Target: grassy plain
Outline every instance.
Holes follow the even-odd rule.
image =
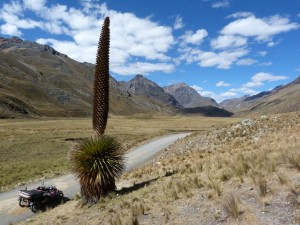
[[[123,175],[121,180],[133,183],[132,189],[126,189],[113,193],[93,206],[82,206],[78,200],[73,200],[46,213],[42,213],[22,224],[29,224],[33,225],[44,224],[139,224],[246,224],[256,225],[267,224],[300,224],[300,216],[300,112],[294,113],[266,116],[253,119],[244,120],[239,123],[197,133],[177,142],[157,158],[157,162],[137,169]]]
[[[14,186],[29,182],[40,178],[51,177],[69,172],[70,166],[68,158],[68,153],[77,140],[81,138],[92,136],[93,134],[91,119],[81,118],[58,118],[54,119],[43,119],[35,120],[31,119],[13,120],[0,120],[0,192]],[[172,117],[160,116],[137,115],[128,117],[111,116],[108,121],[107,134],[117,137],[124,147],[126,151],[137,145],[155,137],[177,132],[209,130],[213,127],[221,127],[227,124],[238,121],[240,119],[224,118],[188,117]]]

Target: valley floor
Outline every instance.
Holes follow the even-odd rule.
[[[93,136],[92,123],[91,119],[83,118],[45,118],[43,119],[18,119],[0,120],[0,192],[15,187],[43,179],[57,176],[63,174],[68,173],[70,166],[68,155],[72,147],[80,139]],[[154,138],[173,133],[198,131],[211,129],[212,126],[221,127],[227,124],[240,120],[232,118],[210,118],[195,116],[196,117],[166,116],[156,116],[139,114],[132,116],[110,116],[106,134],[116,137],[122,145],[125,151],[128,151],[134,147],[144,142]]]
[[[112,193],[97,204],[90,206],[82,206],[79,199],[68,202],[48,212],[42,213],[21,224],[204,224],[270,224],[274,225],[287,224],[300,224],[300,112],[259,117],[254,119],[247,119],[237,123],[216,128],[211,130],[199,131],[167,148],[161,155],[148,165],[123,175],[121,179],[122,183],[131,184],[131,187]]]

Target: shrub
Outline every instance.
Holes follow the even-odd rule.
[[[115,178],[120,176],[125,166],[124,167],[123,151],[119,142],[117,142],[114,138],[107,136],[103,136],[96,138],[87,138],[82,140],[79,144],[74,147],[73,151],[71,151],[70,158],[73,163],[73,171],[79,179],[81,186],[81,193],[83,202],[88,203],[86,202],[94,203],[98,201],[100,197],[105,195],[109,192],[115,190]]]

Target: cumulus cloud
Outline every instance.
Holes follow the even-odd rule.
[[[219,81],[221,82],[216,83],[216,87],[228,87],[232,85],[223,81]]]
[[[1,25],[0,27],[0,31],[2,34],[14,36],[20,36],[21,34],[21,33],[18,28],[18,27],[12,24],[6,24],[8,23]]]
[[[236,62],[237,65],[252,65],[256,63],[257,61],[257,60],[249,58],[245,58],[247,59],[241,59]]]
[[[215,2],[212,4],[212,8],[227,8],[231,5],[230,4],[229,0],[222,0],[224,1],[219,1]]]
[[[39,11],[44,9],[45,8],[46,0],[23,0],[24,6],[29,9],[35,11]]]
[[[57,4],[49,6],[45,0],[25,0],[21,1],[13,1],[9,4],[5,4],[0,10],[0,19],[4,22],[0,27],[1,34],[22,36],[22,30],[34,29],[38,28],[54,35],[53,37],[44,39],[38,39],[37,42],[50,45],[59,51],[65,53],[70,57],[81,62],[86,61],[94,64],[98,42],[102,24],[105,17],[109,15],[111,22],[111,42],[110,55],[111,71],[123,75],[132,75],[136,73],[149,73],[157,71],[168,73],[174,70],[174,64],[168,54],[175,42],[172,32],[172,27],[164,26],[160,25],[149,18],[141,18],[132,13],[124,13],[108,9],[106,3],[100,4],[92,0],[82,0],[80,8],[68,7],[67,5]],[[197,38],[200,33],[196,33],[191,39],[188,39],[189,42],[200,42]],[[24,16],[29,13],[34,14],[35,20],[29,19]],[[66,36],[65,40],[54,38],[57,34]],[[180,16],[178,20],[180,23]],[[128,72],[125,72],[126,68]]]
[[[255,87],[259,87],[264,85],[264,82],[272,82],[281,80],[285,80],[289,78],[286,76],[276,76],[269,73],[261,72],[259,73],[258,73],[253,76],[252,75],[251,81],[243,85],[243,87],[248,88]]]
[[[230,23],[222,29],[221,34],[226,35],[238,35],[246,37],[254,37],[258,40],[269,40],[273,36],[277,34],[294,30],[299,28],[299,24],[290,22],[289,18],[283,16],[277,15],[265,18],[257,18],[253,15],[252,15],[245,18],[241,18],[234,21]]]
[[[182,16],[181,18],[178,14],[175,19],[174,26],[173,24],[174,30],[177,30],[183,28],[184,26]]]
[[[195,32],[191,31],[186,31],[184,35],[183,35],[178,38],[182,41],[181,44],[183,46],[190,44],[197,45],[201,44],[204,39],[204,38],[208,36],[208,32],[204,29],[200,29]]]
[[[216,67],[222,69],[229,69],[233,63],[234,63],[240,58],[244,56],[249,52],[247,49],[241,48],[236,49],[232,50],[227,50],[219,52],[205,51],[200,50],[198,49],[191,48],[183,50],[186,51],[182,54],[181,59],[185,59],[188,63],[196,62],[197,63],[202,67]]]
[[[247,38],[241,36],[233,35],[221,35],[215,39],[211,40],[211,47],[215,49],[223,49],[228,48],[245,46],[247,43]]]

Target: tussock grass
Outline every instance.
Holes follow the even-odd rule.
[[[300,113],[291,113],[253,119],[221,128],[195,134],[177,143],[157,158],[153,163],[126,174],[122,178],[133,180],[137,183],[143,180],[159,177],[158,179],[145,187],[122,196],[116,197],[104,204],[118,212],[122,221],[126,221],[132,214],[131,209],[135,204],[137,208],[135,214],[140,224],[203,224],[216,223],[232,224],[237,222],[241,224],[268,224],[267,217],[273,216],[272,219],[279,219],[271,211],[282,206],[284,210],[290,210],[289,213],[279,215],[285,217],[275,221],[279,224],[284,223],[281,219],[285,219],[287,224],[297,220],[297,213],[292,211],[300,209],[297,202],[300,195],[299,174],[298,168],[292,165],[283,155],[296,157],[300,147]],[[102,219],[104,224],[111,213],[105,210],[101,214],[97,214],[98,221]],[[149,205],[149,210],[139,213],[140,198],[144,200],[144,208]],[[158,176],[165,171],[173,171],[169,176]],[[91,211],[83,210],[78,213],[83,217]],[[272,206],[274,197],[276,200],[276,207]],[[126,201],[130,203],[130,207],[124,207]],[[269,216],[260,216],[267,211]],[[71,218],[65,224],[72,224]],[[94,206],[95,213],[100,209]],[[168,209],[169,213],[163,210]]]
[[[241,213],[240,205],[240,201],[239,201],[238,197],[231,193],[231,194],[227,196],[223,199],[223,203],[222,204],[227,215],[233,217],[234,219],[238,218]]]

